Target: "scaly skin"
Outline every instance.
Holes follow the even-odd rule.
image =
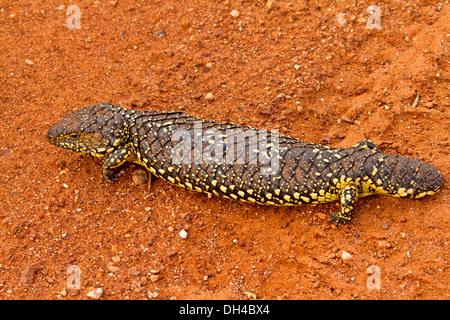
[[[360,197],[376,194],[385,194],[397,197],[419,198],[434,194],[442,189],[444,182],[442,173],[426,162],[402,156],[384,154],[372,141],[364,140],[349,148],[335,148],[319,145],[280,135],[267,135],[267,141],[258,130],[229,123],[220,123],[201,119],[176,112],[160,112],[128,110],[111,104],[103,103],[82,109],[64,118],[48,131],[47,138],[50,143],[83,154],[103,159],[103,175],[108,182],[115,181],[114,170],[128,160],[143,166],[149,171],[172,184],[188,189],[253,203],[275,205],[303,205],[324,203],[341,199],[341,212],[333,213],[330,221],[345,224],[352,219],[356,200]],[[212,142],[228,139],[233,142],[205,153],[209,146],[218,146]],[[235,135],[244,134],[247,138],[239,145]],[[261,141],[266,141],[272,148],[261,149]],[[273,162],[264,161],[259,155],[265,153]]]

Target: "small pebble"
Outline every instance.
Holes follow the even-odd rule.
[[[345,116],[342,116],[341,119],[343,121],[347,123],[353,124],[351,123],[353,123],[353,119],[352,121],[349,117]]]
[[[145,170],[141,169],[137,169],[133,171],[132,176],[132,180],[137,186],[145,184],[148,180],[147,172]]]
[[[4,149],[0,151],[0,156],[10,156],[12,152],[13,151],[6,149]]]
[[[174,257],[172,256],[176,255],[177,252],[175,251],[168,251],[167,254],[168,257]]]
[[[31,60],[27,59],[25,59],[25,63],[29,65],[33,65],[35,63]]]
[[[32,265],[27,265],[22,272],[20,282],[24,284],[33,284],[34,282],[34,271],[35,271]]]
[[[259,112],[264,115],[271,115],[273,114],[273,110],[271,106],[261,103],[257,105]]]
[[[160,276],[156,274],[152,274],[150,277],[150,280],[154,283],[158,281],[159,279],[160,281]]]
[[[383,249],[386,248],[390,248],[391,246],[392,245],[388,242],[384,240],[380,240],[379,242],[378,240],[378,246]]]
[[[205,100],[209,101],[213,101],[215,98],[213,94],[209,92],[209,93],[206,94],[204,98]]]
[[[325,134],[322,139],[326,142],[329,143],[332,141],[332,136],[331,136],[327,134]]]
[[[113,273],[117,272],[121,269],[120,268],[112,265],[109,265],[108,268],[109,271]]]
[[[183,229],[182,229],[179,234],[180,234],[180,237],[184,239],[186,239],[187,235],[187,232]]]
[[[342,252],[341,256],[343,260],[352,260],[352,256],[349,252],[343,251]]]
[[[158,32],[157,31],[156,36],[158,38],[162,38],[167,36],[167,33],[163,30]]]
[[[140,271],[135,270],[131,272],[131,275],[136,277],[140,277],[142,275],[141,271]]]
[[[103,294],[103,289],[101,288],[95,288],[89,292],[88,293],[87,295],[88,297],[96,300],[100,299]]]
[[[255,294],[251,292],[247,291],[243,293],[247,296],[247,298],[250,300],[256,300],[257,298]]]
[[[119,1],[110,1],[110,5],[114,7],[116,7],[118,2]]]
[[[192,96],[193,99],[199,99],[204,95],[201,93],[194,93]]]
[[[238,10],[232,10],[230,13],[232,17],[237,18],[238,18],[240,14]]]
[[[56,166],[57,164],[58,168],[62,168],[61,169],[66,167],[67,165],[67,164],[66,160],[60,159],[56,161]]]

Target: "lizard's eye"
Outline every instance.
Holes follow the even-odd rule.
[[[77,133],[73,133],[69,135],[71,136],[70,137],[74,139],[78,139],[79,135]]]

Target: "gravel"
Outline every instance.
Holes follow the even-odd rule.
[[[213,101],[215,98],[215,96],[210,92],[208,93],[204,96],[204,99],[207,101]]]
[[[231,16],[235,18],[238,18],[240,14],[238,10],[232,10],[230,13]]]
[[[24,284],[33,284],[34,282],[34,267],[31,265],[27,265],[23,270],[21,274],[21,277],[20,282]]]
[[[98,300],[102,297],[103,293],[103,289],[101,288],[95,288],[88,292],[87,297],[97,300]]]

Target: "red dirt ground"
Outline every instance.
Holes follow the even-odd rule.
[[[0,175],[0,299],[90,299],[88,292],[102,287],[101,299],[250,299],[255,295],[257,299],[450,299],[449,243],[450,239],[450,193],[448,187],[435,196],[420,200],[376,196],[360,199],[353,223],[338,228],[327,223],[330,213],[340,208],[338,202],[310,207],[268,207],[215,198],[178,188],[154,178],[150,196],[146,198],[146,186],[136,186],[131,179],[135,164],[123,167],[115,184],[108,184],[101,175],[101,162],[49,145],[44,137],[49,127],[74,110],[101,102],[110,102],[130,108],[153,110],[180,110],[195,116],[270,129],[309,141],[336,146],[350,146],[368,137],[385,152],[419,158],[437,166],[449,181],[450,67],[450,4],[446,1],[386,1],[375,3],[364,1],[123,1],[0,1],[0,157],[3,166]],[[68,29],[66,10],[71,3],[80,7],[81,29]],[[368,7],[375,4],[381,7],[380,29],[367,29]],[[75,264],[80,271],[80,289],[67,288],[68,267]],[[380,289],[368,287],[375,275],[368,274],[370,264],[379,267]],[[189,235],[184,240],[178,233],[184,228]],[[418,107],[412,108],[418,91],[420,95]],[[209,91],[215,96],[211,102],[204,99]],[[238,17],[231,16],[232,9],[240,12]]]

